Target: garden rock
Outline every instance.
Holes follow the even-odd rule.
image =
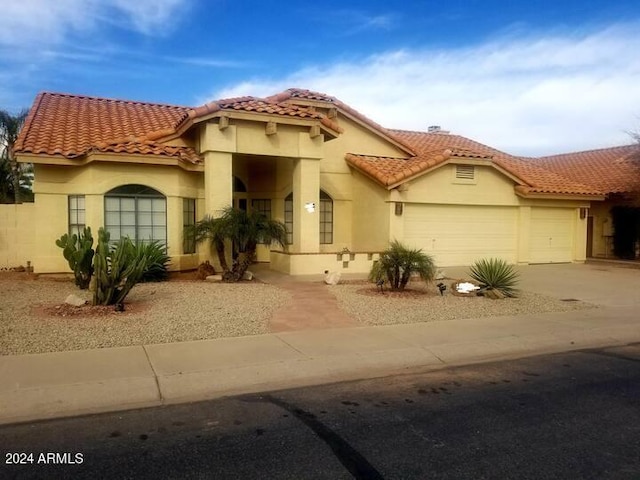
[[[326,275],[325,276],[324,280],[325,284],[330,285],[337,285],[340,281],[341,276],[340,272],[331,272]]]
[[[222,280],[222,275],[218,274],[214,275],[210,275],[205,278],[206,281],[211,282],[221,282]]]
[[[86,300],[74,294],[69,294],[65,300],[65,304],[67,304],[71,305],[75,307],[79,307],[86,304]]]
[[[247,270],[248,271],[245,271],[242,277],[242,280],[246,280],[250,281],[253,279],[254,275],[251,271]]]

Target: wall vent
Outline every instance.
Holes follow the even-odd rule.
[[[456,178],[459,179],[473,180],[475,177],[475,169],[473,165],[456,165]]]

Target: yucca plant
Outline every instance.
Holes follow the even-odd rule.
[[[514,269],[513,265],[509,265],[505,260],[494,258],[482,259],[475,262],[470,268],[470,276],[484,288],[496,290],[508,297],[512,297],[517,296],[518,291],[515,287],[519,281],[518,274]]]
[[[397,241],[393,241],[388,249],[381,253],[379,260],[373,264],[372,268],[369,275],[369,280],[376,282],[383,279],[388,281],[392,290],[403,290],[406,286],[412,274],[418,274],[424,281],[430,281],[434,279],[436,268],[432,257],[427,254],[423,253],[421,249],[409,249]]]

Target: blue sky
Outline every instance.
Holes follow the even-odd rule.
[[[422,130],[432,124],[518,155],[541,155],[631,143],[626,131],[640,128],[640,1],[521,1],[463,0],[406,2],[358,1],[123,0],[2,0],[3,26],[0,35],[0,108],[15,111],[30,106],[39,91],[53,91],[194,106],[216,98],[239,95],[265,96],[290,87],[308,88],[334,95],[386,127]]]

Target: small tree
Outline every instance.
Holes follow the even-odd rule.
[[[0,203],[21,203],[22,197],[27,200],[32,201],[33,195],[29,187],[31,178],[26,175],[31,167],[27,167],[23,168],[17,161],[14,154],[14,146],[20,131],[28,113],[28,110],[23,110],[16,115],[13,115],[4,110],[0,110]]]
[[[412,275],[417,274],[425,281],[430,281],[434,279],[436,268],[433,259],[430,255],[423,253],[421,249],[409,249],[397,241],[393,241],[388,249],[381,253],[379,260],[374,264],[370,272],[369,277],[370,281],[378,281],[384,279],[388,281],[392,290],[404,290]]]
[[[237,282],[242,278],[250,264],[254,261],[258,243],[270,244],[274,243],[286,249],[286,228],[282,222],[270,219],[261,213],[255,211],[249,212],[231,207],[226,207],[219,218],[206,217],[195,225],[194,232],[197,241],[209,240],[215,249],[223,271],[223,281],[230,282]],[[232,256],[234,260],[230,269],[226,261],[225,240],[229,241],[233,247]]]

